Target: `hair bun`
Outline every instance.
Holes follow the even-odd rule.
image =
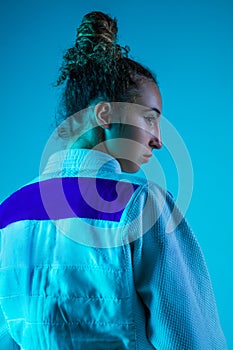
[[[102,43],[102,45],[116,45],[118,28],[116,19],[112,19],[107,15],[101,12],[92,12],[85,15],[80,26],[77,30],[76,42],[76,46],[83,41],[87,41],[92,42],[93,45]]]
[[[95,64],[100,67],[105,71],[111,72],[114,68],[117,60],[125,56],[128,57],[129,47],[122,47],[117,44],[117,35],[118,29],[116,20],[101,12],[95,12],[91,12],[85,15],[77,31],[75,46],[68,49],[63,58],[63,63],[60,71],[61,73],[56,85],[62,84],[68,76],[72,79],[77,76],[77,71],[81,69],[85,70],[88,64],[90,70],[90,64]]]

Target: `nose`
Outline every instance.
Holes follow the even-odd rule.
[[[162,143],[161,138],[159,138],[155,136],[153,136],[150,141],[149,143],[150,144],[148,145],[154,149],[160,149],[162,147]]]
[[[154,149],[160,149],[162,147],[162,143],[160,129],[158,126],[153,134],[151,134],[151,138],[149,143],[150,144],[148,145]]]

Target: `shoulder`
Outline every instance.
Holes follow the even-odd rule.
[[[40,191],[38,183],[30,183],[20,188],[4,200],[0,205],[0,228],[4,228],[9,224],[13,222],[18,221],[24,217],[25,213],[29,213],[29,217],[33,209],[32,203],[40,203]]]
[[[143,236],[147,232],[153,235],[157,233],[160,237],[170,232],[174,232],[181,223],[181,221],[183,226],[184,217],[176,205],[172,194],[153,182],[149,181],[137,181],[137,188],[132,197],[124,213],[125,225],[125,236],[127,241],[134,241]]]
[[[142,206],[149,205],[150,203],[151,208],[155,209],[157,207],[162,207],[167,206],[173,208],[175,204],[175,200],[171,192],[163,188],[156,183],[152,181],[150,181],[136,177],[132,178],[132,183],[134,183],[136,189],[134,197],[134,201],[138,203],[140,202]]]

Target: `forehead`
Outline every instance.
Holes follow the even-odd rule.
[[[139,83],[139,95],[135,98],[135,103],[146,107],[150,109],[158,110],[161,114],[162,110],[162,100],[161,95],[159,89],[155,83],[151,81],[144,81]]]

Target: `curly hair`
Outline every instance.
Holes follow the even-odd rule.
[[[63,113],[65,118],[81,110],[86,108],[93,102],[99,99],[109,102],[133,102],[138,90],[137,80],[142,78],[151,80],[157,84],[156,77],[146,68],[137,62],[128,58],[129,46],[123,47],[117,44],[117,35],[118,29],[116,20],[101,12],[92,12],[85,15],[77,31],[76,41],[74,47],[68,49],[63,58],[63,63],[60,69],[60,75],[57,81],[57,86],[63,85],[62,102]]]

